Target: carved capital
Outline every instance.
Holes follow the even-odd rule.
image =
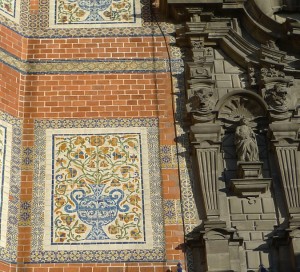
[[[191,140],[193,145],[198,147],[202,147],[204,148],[212,146],[220,146],[221,142],[222,133],[222,129],[220,125],[218,124],[212,124],[208,123],[210,124],[197,124],[192,126],[191,129]]]
[[[298,147],[300,139],[300,124],[298,123],[278,122],[277,123],[273,123],[269,125],[269,136],[275,147],[282,147],[286,146],[288,147],[292,145]]]

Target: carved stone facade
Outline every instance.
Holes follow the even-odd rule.
[[[294,1],[268,1],[250,0],[224,1],[161,0],[161,10],[177,24],[177,44],[184,52],[186,105],[194,178],[194,194],[199,216],[199,225],[186,235],[186,248],[192,252],[193,260],[193,271],[201,272],[206,271],[300,271],[300,160],[299,141],[300,121],[299,117],[300,99],[300,37],[299,4]]]

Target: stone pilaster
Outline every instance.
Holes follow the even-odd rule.
[[[197,125],[192,126],[191,129],[193,140],[194,153],[196,162],[198,177],[198,181],[200,185],[200,189],[202,194],[203,203],[205,208],[206,220],[220,220],[219,197],[219,190],[220,162],[219,153],[220,155],[220,142],[221,126],[214,124],[202,124],[201,126]]]
[[[272,134],[272,139],[275,150],[280,173],[282,186],[284,191],[285,200],[287,207],[289,215],[289,226],[300,226],[300,180],[299,141],[298,136],[300,128],[300,124],[294,123],[274,123],[270,125],[270,130]]]

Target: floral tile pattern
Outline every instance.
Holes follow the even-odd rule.
[[[132,3],[131,12],[129,17],[124,11],[117,11],[114,15],[110,15],[110,8],[104,11],[99,11],[99,14],[106,12],[107,17],[102,17],[106,20],[100,21],[87,21],[86,19],[90,13],[87,9],[76,10],[79,0],[72,1],[66,0],[40,0],[37,13],[32,13],[30,7],[30,0],[5,0],[14,3],[16,10],[15,18],[0,9],[0,13],[4,16],[0,19],[2,24],[12,29],[23,36],[30,37],[52,38],[71,37],[90,37],[135,36],[162,36],[161,29],[165,34],[175,32],[174,25],[162,22],[159,17],[159,13],[150,9],[151,1],[143,0],[137,1],[133,0],[129,0],[128,3]],[[112,0],[111,5],[111,10],[123,9],[123,5],[127,3],[123,0]],[[64,16],[70,15],[72,13],[77,13],[76,17],[81,17],[80,21],[69,23]],[[154,27],[153,20],[153,15],[160,23],[160,27]],[[64,7],[65,11],[58,11],[58,7],[61,1],[64,3]],[[64,23],[58,21],[59,13],[61,19]],[[86,16],[81,16],[83,10]],[[110,19],[115,17],[114,22]]]
[[[20,120],[0,111],[0,200],[1,198],[0,207],[0,259],[5,261],[12,262],[16,262],[18,223],[18,214],[20,185],[21,145],[21,137],[22,133]]]
[[[108,242],[144,242],[143,197],[143,190],[141,176],[141,156],[140,147],[141,143],[140,134],[110,134],[53,135],[54,160],[52,170],[54,174],[52,178],[52,190],[54,194],[51,207],[52,211],[51,244],[77,243],[97,241],[103,243]]]
[[[138,118],[140,119],[52,120],[43,120],[35,122],[35,131],[34,194],[32,207],[35,211],[32,215],[32,262],[50,261],[55,262],[92,262],[99,261],[108,262],[112,260],[119,261],[129,260],[136,261],[155,261],[163,260],[164,253],[162,208],[158,156],[158,136],[157,119]]]
[[[87,27],[90,25],[100,25],[103,27],[134,27],[141,26],[141,10],[139,1],[131,0],[58,0],[54,1],[51,1],[50,8],[54,11],[54,15],[50,20],[50,25],[54,27],[64,27],[68,26],[77,27],[75,26],[83,27]]]

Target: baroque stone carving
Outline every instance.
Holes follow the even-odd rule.
[[[214,109],[216,103],[216,99],[214,97],[214,93],[212,88],[200,88],[196,90],[195,90],[193,95],[190,100],[191,101],[190,106],[189,112],[199,114],[206,114],[211,113]]]
[[[255,134],[251,127],[250,126],[248,121],[245,117],[240,120],[240,124],[236,129],[234,142],[236,146],[236,150],[238,159],[238,161],[247,161],[252,162],[259,161],[259,156],[258,147]]]
[[[214,114],[212,113],[214,109],[216,104],[216,100],[215,96],[214,91],[212,88],[208,88],[202,87],[204,88],[199,88],[194,91],[193,95],[189,100],[187,106],[187,111],[192,114],[194,120],[203,122],[212,120],[214,118]]]
[[[270,109],[274,110],[281,113],[288,111],[287,88],[279,83],[276,83],[273,88],[266,91],[265,97],[265,101],[266,101]]]
[[[261,68],[261,77],[263,80],[267,78],[283,78],[285,77],[285,73],[276,69],[275,67],[271,67],[267,68]]]
[[[254,86],[257,85],[257,72],[254,66],[252,65],[248,65],[248,70],[249,84],[250,86]]]
[[[233,95],[225,100],[221,106],[219,112],[219,118],[222,119],[224,123],[228,123],[230,124],[238,122],[243,118],[245,118],[248,120],[253,120],[257,118],[264,117],[265,115],[265,110],[261,103],[260,103],[253,97],[246,94],[250,94],[250,92],[244,91],[245,95],[239,94]]]

